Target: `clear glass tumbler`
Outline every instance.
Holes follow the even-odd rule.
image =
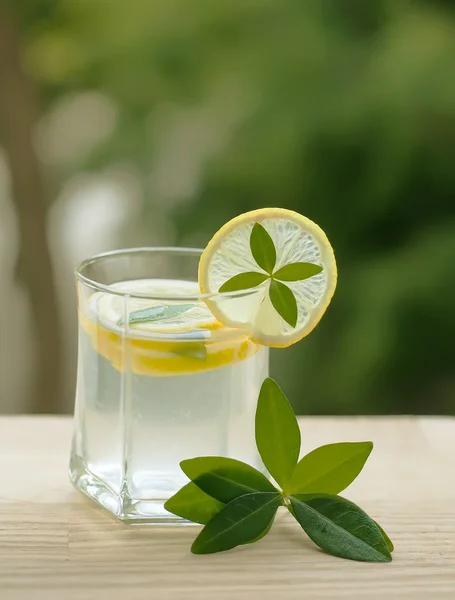
[[[201,251],[194,249],[162,248],[138,248],[107,253],[84,261],[76,271],[79,323],[79,350],[74,435],[70,463],[70,476],[74,486],[123,521],[166,524],[185,522],[164,510],[163,503],[188,481],[178,466],[181,460],[197,456],[219,455],[240,459],[261,468],[254,440],[254,418],[258,394],[263,380],[268,375],[268,349],[255,343],[241,330],[224,327],[216,321],[207,307],[207,302],[233,302],[235,293],[201,296],[197,282],[197,267]]]

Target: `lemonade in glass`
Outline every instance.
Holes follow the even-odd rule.
[[[260,467],[254,439],[254,416],[259,389],[268,372],[268,349],[253,341],[239,329],[222,326],[207,307],[206,298],[222,303],[223,294],[201,295],[197,280],[197,267],[201,251],[188,249],[132,249],[97,256],[82,263],[76,272],[79,316],[79,351],[74,434],[70,465],[70,476],[75,486],[122,520],[164,523],[180,520],[163,508],[163,503],[186,482],[179,467],[179,462],[189,456],[210,455],[230,456]],[[250,290],[243,295],[258,293]],[[236,293],[224,295],[232,298]]]

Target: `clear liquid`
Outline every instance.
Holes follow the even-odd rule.
[[[120,369],[97,349],[97,335],[81,324],[79,332],[79,359],[75,419],[76,427],[71,464],[71,476],[76,486],[119,517],[128,520],[163,522],[177,520],[163,508],[164,502],[188,481],[179,467],[180,461],[197,456],[215,455],[232,457],[260,467],[254,439],[254,417],[259,390],[268,368],[268,349],[259,346],[245,358],[222,365],[193,372],[158,375],[141,372],[131,366],[135,364],[132,356],[126,356],[125,367]],[[216,351],[217,342],[208,340],[206,344],[209,357]],[[132,350],[121,339],[118,344],[127,355]],[[151,361],[159,360],[159,352],[155,347]]]

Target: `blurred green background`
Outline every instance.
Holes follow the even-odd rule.
[[[362,0],[141,0],[36,0],[29,2],[0,1],[0,412],[70,412],[73,406],[77,337],[73,266],[93,253],[131,245],[203,245],[224,222],[243,211],[268,205],[292,208],[319,222],[333,243],[339,266],[339,286],[331,307],[317,329],[299,345],[272,353],[272,373],[282,385],[299,413],[334,414],[401,413],[455,413],[455,61],[455,8],[452,1]]]

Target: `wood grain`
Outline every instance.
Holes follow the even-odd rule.
[[[68,417],[2,417],[0,423],[0,600],[85,600],[104,598],[112,600],[173,600],[178,598],[208,600],[248,599],[323,600],[343,598],[363,600],[454,600],[455,590],[455,418],[306,418],[301,421],[304,450],[333,441],[374,440],[375,448],[362,475],[349,489],[346,495],[361,506],[382,524],[395,543],[393,563],[376,565],[351,562],[327,556],[317,549],[285,512],[280,513],[270,534],[259,543],[219,555],[195,556],[188,551],[198,527],[155,527],[123,525],[72,489],[66,476],[72,424]]]

